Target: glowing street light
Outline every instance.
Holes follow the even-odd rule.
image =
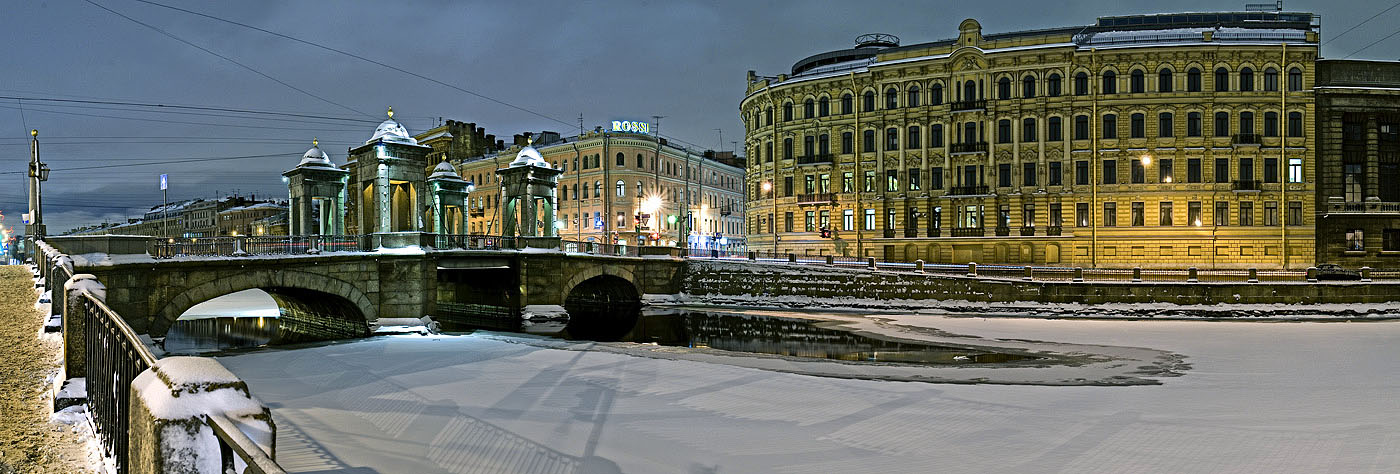
[[[1152,159],[1151,155],[1144,155],[1140,158],[1141,162],[1144,166],[1149,166],[1151,163]]]

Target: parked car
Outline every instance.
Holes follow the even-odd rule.
[[[1359,272],[1346,269],[1336,264],[1321,264],[1317,266],[1317,280],[1361,280],[1361,275]]]

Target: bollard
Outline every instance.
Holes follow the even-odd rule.
[[[788,256],[788,262],[792,263],[796,263],[797,261],[797,256],[793,253],[789,253]]]
[[[1023,266],[1023,275],[1022,279],[1026,281],[1031,281],[1033,278],[1033,266]]]
[[[244,237],[235,237],[234,242],[234,250],[230,256],[240,257],[249,256],[250,254],[243,249]]]
[[[827,260],[825,262],[827,266],[834,266],[834,255],[827,255],[825,260]]]
[[[1134,267],[1132,270],[1132,277],[1131,282],[1142,282],[1142,271],[1141,267]]]
[[[924,273],[924,261],[920,259],[919,259],[915,261],[915,272],[918,273]]]
[[[1075,267],[1073,274],[1073,282],[1084,282],[1084,269],[1081,267]]]
[[[1317,267],[1308,267],[1306,270],[1306,281],[1314,283],[1318,281],[1317,277],[1318,275],[1318,271]]]
[[[306,251],[307,254],[316,255],[321,253],[320,245],[319,244],[320,236],[317,235],[313,235],[308,238],[308,247]]]
[[[1257,268],[1248,268],[1248,283],[1258,283],[1259,281],[1258,276],[1258,272]]]
[[[757,257],[757,252],[755,251],[752,251],[748,252],[748,259],[751,261],[755,261]]]
[[[1188,267],[1188,273],[1187,282],[1198,282],[1198,269],[1195,267]]]
[[[876,261],[874,257],[868,257],[867,260],[867,264],[868,268],[873,270],[877,268]]]
[[[977,264],[974,262],[970,262],[966,265],[968,266],[966,276],[971,277],[977,277]]]
[[[1369,266],[1365,266],[1360,269],[1361,279],[1360,281],[1367,282],[1371,281],[1371,269]]]

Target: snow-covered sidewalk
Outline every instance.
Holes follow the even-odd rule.
[[[273,411],[278,431],[277,461],[293,471],[342,470],[372,472],[1155,472],[1400,472],[1400,403],[1393,397],[1400,387],[1400,321],[1333,323],[993,319],[879,315],[886,325],[931,328],[904,332],[970,336],[986,341],[1024,339],[1091,346],[1108,345],[1180,354],[1191,367],[1180,376],[1159,378],[1161,385],[1105,386],[964,385],[860,380],[800,375],[704,361],[633,355],[615,350],[562,350],[512,336],[385,336],[355,342],[256,352],[220,358]]]

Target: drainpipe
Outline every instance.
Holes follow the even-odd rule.
[[[857,238],[857,257],[864,258],[863,237],[864,215],[861,203],[862,191],[861,154],[861,139],[863,135],[855,135],[862,132],[860,126],[860,116],[861,106],[858,102],[860,95],[855,79],[855,73],[853,69],[850,73],[850,79],[852,87],[852,107],[855,113],[855,127],[852,133],[852,142],[853,154],[855,158],[853,180],[853,185],[856,197],[853,213],[858,221],[855,225]]]
[[[1097,104],[1100,86],[1094,85],[1103,80],[1100,74],[1097,81],[1091,80],[1092,95],[1091,93],[1092,109],[1090,120],[1091,144],[1091,178],[1092,200],[1089,215],[1091,223],[1091,268],[1097,268],[1097,227],[1096,208],[1100,205],[1097,195],[1099,179],[1097,170],[1100,166],[1098,144],[1098,138],[1099,134],[1098,125],[1100,119],[1097,112]],[[1090,65],[1091,72],[1098,72],[1095,66],[1096,60],[1096,48],[1091,48]]]
[[[1289,180],[1288,171],[1288,165],[1286,157],[1287,133],[1286,129],[1287,125],[1286,95],[1288,88],[1285,80],[1280,88],[1280,111],[1279,115],[1280,129],[1280,166],[1283,176],[1280,185],[1280,214],[1285,213],[1288,204],[1286,198],[1287,185]],[[1289,262],[1289,251],[1287,241],[1287,234],[1288,216],[1284,215],[1280,221],[1281,235],[1281,251],[1282,269],[1287,270]],[[1287,64],[1287,42],[1282,42],[1282,59],[1279,74],[1286,78]]]

